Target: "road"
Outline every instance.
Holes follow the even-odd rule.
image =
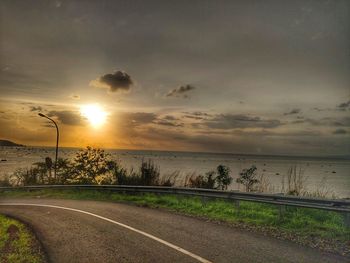
[[[309,262],[348,262],[349,259],[296,244],[288,241],[284,241],[239,229],[165,211],[117,203],[90,201],[43,199],[19,199],[0,199],[0,213],[13,216],[25,222],[31,226],[46,250],[50,262],[147,262]]]

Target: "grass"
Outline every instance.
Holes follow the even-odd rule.
[[[39,190],[29,192],[18,190],[16,191],[3,192],[1,196],[14,197],[22,197],[35,196],[54,198],[107,201],[118,202],[127,202],[142,206],[146,206],[154,208],[164,208],[173,211],[180,212],[184,214],[203,217],[209,219],[231,223],[261,228],[266,227],[273,230],[278,230],[302,237],[311,237],[344,241],[348,243],[350,240],[350,229],[345,226],[342,214],[336,212],[305,208],[287,207],[283,217],[280,216],[278,207],[274,205],[249,202],[241,201],[238,209],[232,202],[217,200],[209,200],[205,201],[200,198],[192,197],[183,197],[171,195],[157,195],[153,194],[135,195],[123,194],[108,192],[85,190]]]
[[[25,225],[16,220],[0,215],[0,262],[17,263],[28,262],[35,263],[39,263],[44,262],[44,258],[32,233],[27,229]]]

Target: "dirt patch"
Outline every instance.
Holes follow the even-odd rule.
[[[17,226],[12,224],[11,224],[7,230],[7,232],[9,236],[9,240],[11,243],[14,239],[15,240],[19,238],[19,230]]]
[[[11,243],[19,238],[19,230],[17,226],[12,224],[8,227],[7,231],[7,235],[8,233],[9,237],[4,246],[1,252],[2,256],[0,259],[1,259],[1,262],[7,262],[6,259],[8,255],[14,252],[14,249]]]
[[[8,235],[8,238],[4,246],[0,251],[0,262],[3,263],[9,263],[8,258],[10,254],[16,254],[17,250],[16,246],[14,246],[14,242],[19,239],[20,239],[21,231],[18,227],[17,225],[11,224],[6,231]],[[24,224],[26,228],[26,232],[28,230],[31,235],[29,247],[30,251],[31,254],[36,255],[42,260],[38,262],[44,263],[47,262],[47,257],[40,243],[36,238],[34,234],[28,226]],[[18,220],[11,217],[9,217],[15,220]]]

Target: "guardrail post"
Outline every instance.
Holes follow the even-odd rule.
[[[240,205],[240,201],[236,199],[234,200],[234,204],[236,212],[239,212]]]
[[[344,223],[347,228],[350,228],[350,213],[349,212],[345,212],[344,214],[343,212],[344,219]]]
[[[279,205],[279,219],[283,219],[284,216],[286,211],[286,206],[284,205]]]
[[[204,196],[201,196],[201,200],[204,206],[205,205],[208,203],[209,200],[210,199]]]

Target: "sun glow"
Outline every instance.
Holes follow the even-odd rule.
[[[92,126],[96,128],[101,126],[102,125],[106,122],[107,114],[99,105],[95,104],[90,104],[92,105],[85,105],[81,106],[80,111],[82,116],[86,117]]]

